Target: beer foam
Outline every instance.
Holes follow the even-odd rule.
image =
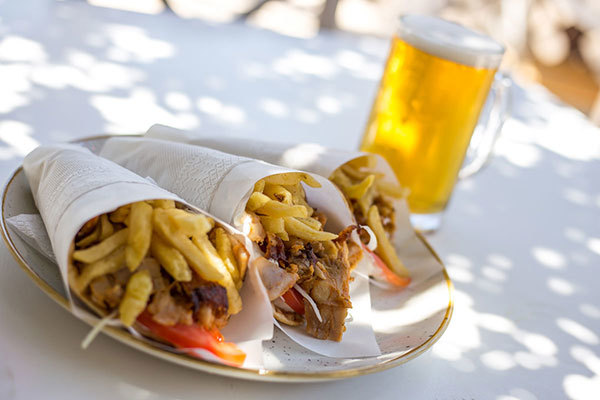
[[[502,45],[488,36],[468,29],[458,24],[434,17],[422,15],[405,15],[400,18],[400,25],[397,36],[407,43],[423,51],[438,57],[457,63],[480,68],[497,68],[500,64],[505,49]]]

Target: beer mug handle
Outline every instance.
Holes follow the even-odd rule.
[[[480,116],[478,123],[474,131],[461,169],[459,173],[459,178],[462,179],[471,176],[480,170],[491,158],[493,147],[505,121],[510,116],[511,106],[511,91],[512,81],[510,77],[506,74],[498,72],[495,77],[491,87],[490,92]]]

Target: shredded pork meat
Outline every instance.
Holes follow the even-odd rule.
[[[343,230],[334,242],[311,242],[294,237],[285,242],[275,235],[268,233],[260,246],[265,253],[265,256],[275,262],[280,267],[262,268],[261,276],[269,294],[274,306],[276,319],[289,325],[298,325],[302,317],[283,306],[278,298],[297,283],[314,300],[321,315],[321,322],[308,301],[304,299],[306,327],[307,332],[316,338],[340,341],[345,330],[345,320],[348,308],[352,306],[349,294],[350,271],[361,256],[360,247],[350,241],[350,236],[356,226],[350,226]]]

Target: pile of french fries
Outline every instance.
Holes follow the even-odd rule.
[[[398,185],[383,179],[385,175],[374,171],[377,161],[375,156],[364,156],[350,161],[334,171],[329,180],[335,183],[354,206],[354,213],[360,212],[365,217],[367,224],[373,232],[377,240],[377,247],[375,252],[395,274],[401,277],[408,277],[410,273],[400,260],[391,242],[391,237],[384,227],[378,207],[374,204],[379,196],[385,196],[393,198],[402,198],[406,196],[405,190]]]
[[[335,249],[335,245],[331,241],[339,236],[325,231],[322,222],[314,216],[315,211],[307,202],[302,182],[311,187],[318,187],[322,186],[312,177],[305,173],[283,173],[263,178],[257,182],[246,206],[246,211],[256,214],[265,231],[276,235],[284,241],[288,241],[291,236],[308,241],[318,241],[323,242]]]
[[[127,268],[131,274],[118,309],[120,321],[126,326],[131,326],[146,307],[152,293],[152,280],[148,271],[139,268],[145,257],[153,257],[174,281],[189,282],[194,272],[205,281],[214,282],[224,287],[227,293],[229,315],[238,313],[243,306],[239,293],[248,263],[248,253],[235,248],[243,245],[220,226],[215,226],[215,221],[208,217],[178,208],[173,200],[151,200],[129,204],[90,220],[81,229],[72,254],[72,267],[70,273],[70,285],[79,295],[83,294],[94,279]]]

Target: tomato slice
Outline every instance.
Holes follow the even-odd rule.
[[[159,337],[171,343],[177,348],[182,349],[192,356],[194,355],[193,349],[204,349],[210,352],[230,365],[237,366],[241,366],[246,358],[246,354],[233,343],[229,342],[225,342],[223,337],[217,329],[209,330],[197,325],[187,325],[179,324],[172,326],[168,326],[160,324],[153,320],[151,314],[146,310],[138,317],[137,321],[143,325]]]
[[[376,253],[370,250],[363,244],[363,249],[369,253],[373,257],[375,264],[379,269],[385,279],[390,283],[395,286],[400,287],[405,287],[409,285],[411,281],[411,277],[401,277],[394,273]]]
[[[304,304],[303,297],[299,294],[297,290],[293,288],[291,288],[281,296],[286,304],[290,307],[297,313],[304,316],[305,310]]]

